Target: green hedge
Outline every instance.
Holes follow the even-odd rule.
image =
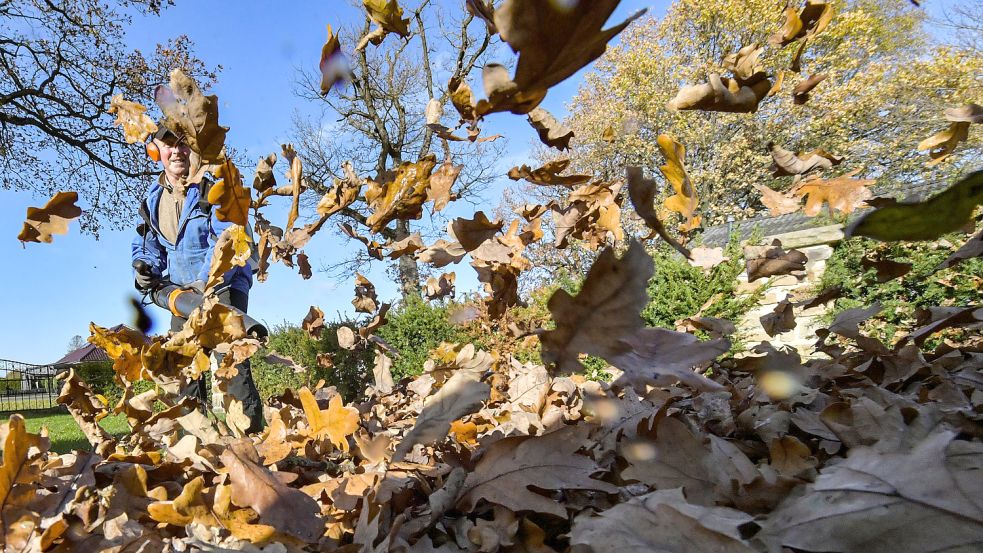
[[[915,327],[916,309],[937,306],[954,306],[979,304],[983,299],[981,284],[983,277],[983,259],[977,258],[964,261],[954,267],[937,272],[933,270],[960,245],[968,239],[967,235],[953,234],[932,242],[906,242],[882,243],[863,238],[854,238],[843,241],[836,249],[829,260],[817,291],[840,285],[846,294],[835,301],[833,308],[824,318],[828,322],[844,310],[855,307],[865,307],[879,301],[884,308],[876,320],[866,325],[867,331],[889,343]],[[883,283],[877,283],[875,269],[863,269],[862,260],[869,256],[912,264],[912,270],[900,278]]]

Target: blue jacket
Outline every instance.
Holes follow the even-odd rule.
[[[177,244],[172,244],[163,237],[159,229],[158,218],[158,208],[163,188],[158,180],[148,188],[141,205],[148,219],[132,241],[132,257],[134,261],[141,260],[149,264],[157,277],[166,276],[175,284],[187,285],[197,280],[206,281],[213,251],[218,237],[232,223],[218,221],[214,214],[214,209],[203,210],[200,204],[200,189],[197,184],[189,186],[180,220]],[[225,279],[223,285],[248,293],[252,283],[252,272],[248,261],[245,267],[235,267],[224,275]]]

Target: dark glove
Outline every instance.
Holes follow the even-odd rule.
[[[153,275],[140,273],[138,272],[135,277],[135,285],[138,290],[142,291],[146,291],[152,288],[154,283],[157,279]]]

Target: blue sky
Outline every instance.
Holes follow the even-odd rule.
[[[258,1],[180,0],[159,17],[135,18],[125,37],[130,46],[151,53],[155,44],[184,33],[194,39],[198,55],[209,65],[221,64],[223,69],[213,92],[220,97],[220,121],[231,128],[227,141],[253,160],[279,149],[288,137],[294,112],[313,113],[318,107],[294,96],[292,90],[299,68],[316,68],[328,23],[336,27],[354,20],[358,12],[346,2],[321,0],[274,3]],[[17,191],[0,190],[0,293],[0,358],[37,363],[53,362],[63,355],[73,335],[88,336],[89,321],[105,326],[131,322],[133,289],[129,253],[130,231],[102,231],[100,239],[80,233],[74,222],[68,235],[55,237],[53,244],[28,244],[24,249],[16,239],[29,206],[41,206],[48,199]],[[296,273],[276,265],[266,283],[255,283],[250,296],[250,314],[272,325],[286,321],[299,322],[312,304],[320,306],[330,318],[340,313],[352,314],[353,280],[332,281],[321,273],[304,282]],[[496,208],[500,189],[510,183],[503,174],[518,162],[529,162],[536,136],[523,117],[496,113],[484,126],[485,132],[506,134],[510,138],[501,161],[502,182],[486,193],[486,213]],[[583,77],[584,71],[551,90],[543,106],[562,118]],[[328,233],[316,237],[306,250],[314,267],[343,254],[343,244]],[[646,6],[651,15],[662,16],[668,2],[624,0],[612,16],[613,23]],[[367,276],[376,284],[381,299],[394,299],[398,293],[385,274],[385,266],[379,262]],[[458,272],[458,292],[477,288],[473,269],[464,263],[446,269]],[[162,310],[151,307],[156,333],[166,329],[168,317]],[[476,91],[481,91],[478,71],[470,82]],[[251,174],[252,167],[244,167],[243,174]]]

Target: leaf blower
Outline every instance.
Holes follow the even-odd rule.
[[[156,279],[149,289],[145,291],[145,295],[156,305],[171,312],[173,315],[187,319],[193,311],[203,303],[204,295],[194,288],[177,285],[166,279]],[[258,339],[265,339],[268,335],[268,330],[263,324],[254,319],[244,312],[232,306],[227,307],[242,316],[244,326],[248,334]],[[153,272],[151,266],[142,260],[133,261],[133,268],[143,276],[152,276]]]

